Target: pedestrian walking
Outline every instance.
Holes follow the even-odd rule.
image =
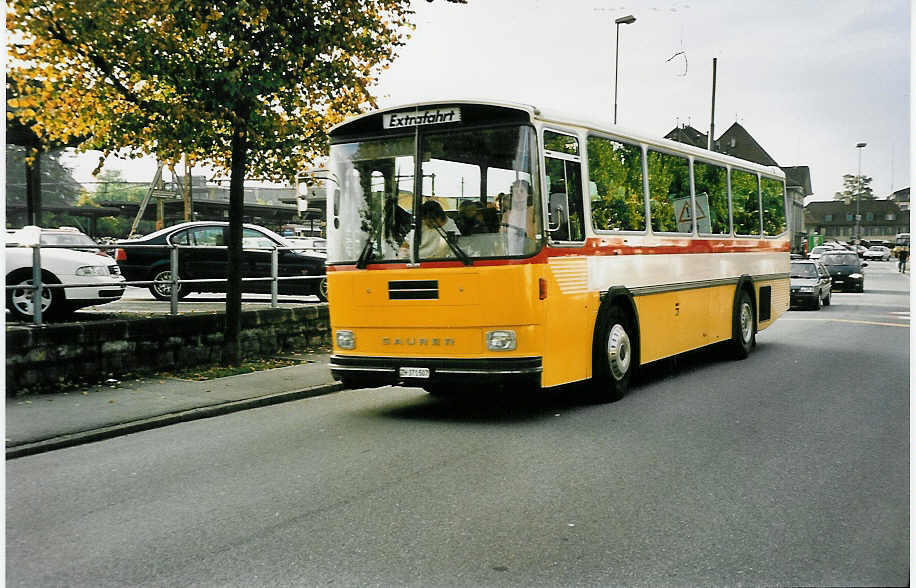
[[[908,256],[909,253],[907,249],[901,249],[898,254],[898,269],[900,273],[905,273]]]

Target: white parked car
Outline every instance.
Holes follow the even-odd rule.
[[[119,300],[125,291],[124,279],[116,262],[108,255],[64,248],[42,248],[40,252],[42,284],[82,284],[77,287],[63,287],[41,288],[41,309],[43,317],[59,318],[79,308]],[[33,244],[70,244],[58,242],[59,230],[27,226],[5,234],[6,246],[6,306],[13,318],[31,320],[34,315],[34,290],[23,286],[32,286]],[[75,245],[82,249],[93,249],[94,242],[87,243],[83,240]]]
[[[877,260],[888,261],[892,254],[891,250],[887,247],[883,246],[871,246],[864,253],[864,259],[869,260]]]
[[[812,248],[808,254],[808,258],[812,260],[816,260],[820,258],[825,252],[834,251],[838,249],[834,247],[829,245],[820,245]]]
[[[327,243],[326,239],[314,237],[286,237],[287,241],[289,241],[291,245],[297,248],[301,247],[304,249],[296,249],[310,253],[327,253]]]

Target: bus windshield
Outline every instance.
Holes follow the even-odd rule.
[[[542,240],[535,132],[527,125],[421,132],[419,150],[413,136],[376,139],[332,145],[330,163],[332,173],[338,184],[329,207],[329,219],[333,227],[328,236],[328,262],[364,264],[370,262],[443,260],[531,256],[538,250]],[[417,166],[415,158],[419,151],[422,165]]]

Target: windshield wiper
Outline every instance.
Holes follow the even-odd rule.
[[[373,245],[376,239],[381,234],[381,224],[368,238],[357,260],[356,267],[359,269],[365,269],[370,258],[374,257],[373,252]]]
[[[450,233],[446,233],[441,226],[436,226],[435,228],[458,258],[466,265],[472,265],[472,261],[468,254],[461,249],[457,242],[456,238],[450,238],[450,236],[455,236],[454,232]]]

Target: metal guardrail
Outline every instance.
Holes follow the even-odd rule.
[[[205,247],[183,245],[148,245],[123,243],[106,245],[98,244],[94,247],[100,250],[133,249],[170,249],[169,266],[171,280],[167,282],[153,280],[131,281],[122,281],[115,284],[108,282],[63,283],[46,283],[42,282],[41,259],[41,249],[62,249],[81,250],[85,247],[70,245],[49,245],[31,244],[27,245],[7,244],[7,248],[32,248],[32,285],[6,285],[6,290],[32,290],[33,325],[42,326],[42,310],[40,301],[43,289],[109,286],[149,286],[166,283],[170,285],[170,315],[178,315],[178,285],[189,283],[228,283],[228,278],[204,279],[178,279],[179,260],[178,256],[181,249],[201,249]],[[320,280],[326,278],[326,274],[311,276],[279,276],[279,251],[307,251],[320,252],[316,248],[305,246],[293,246],[291,247],[245,247],[244,250],[270,251],[271,255],[271,275],[260,277],[243,277],[242,282],[271,281],[271,308],[279,307],[279,281],[308,280]],[[228,246],[205,246],[206,250],[228,250]],[[117,263],[114,257],[110,256],[113,264]]]

